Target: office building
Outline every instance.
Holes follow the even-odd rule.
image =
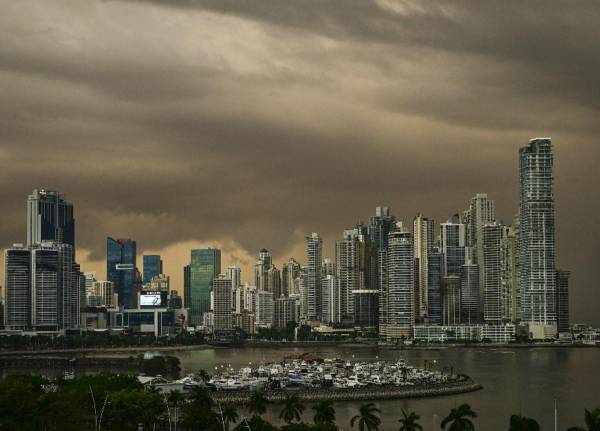
[[[310,237],[306,237],[307,247],[306,291],[306,312],[308,321],[319,321],[321,316],[321,302],[322,258],[322,240],[317,233],[312,233]]]
[[[183,285],[184,291],[184,307],[189,308],[191,303],[191,265],[184,265],[183,272]]]
[[[93,306],[100,306],[113,307],[117,305],[116,295],[114,291],[114,284],[110,281],[99,280],[101,281],[94,281],[92,289],[92,294],[93,300],[97,302],[96,304],[87,304]]]
[[[255,322],[257,326],[270,327],[273,325],[274,315],[274,306],[273,293],[266,291],[260,291],[256,290]]]
[[[21,330],[26,330],[30,328],[31,324],[31,314],[32,310],[31,301],[31,261],[30,252],[27,248],[23,248],[22,244],[15,244],[12,248],[5,250],[4,256],[5,268],[5,304],[4,323],[6,329]]]
[[[495,222],[495,208],[494,201],[488,198],[487,193],[477,193],[471,200],[469,208],[465,213],[465,222],[467,229],[467,246],[471,247],[473,251],[473,262],[481,266],[483,259],[483,235],[482,231],[484,226]],[[484,274],[480,266],[480,285],[482,290]]]
[[[236,266],[230,266],[226,269],[225,276],[231,280],[232,288],[234,290],[240,287],[241,287],[241,268],[240,268]]]
[[[457,213],[448,220],[440,225],[440,229],[441,251],[444,257],[444,276],[460,276],[465,260],[466,232],[465,224],[461,223]]]
[[[322,278],[321,288],[322,298],[321,302],[322,306],[322,312],[320,321],[324,324],[332,325],[340,323],[342,320],[342,316],[341,303],[342,305],[341,290],[339,281],[334,274],[328,274]]]
[[[136,308],[136,303],[137,293],[136,289],[137,281],[137,264],[136,243],[133,239],[126,238],[114,239],[107,236],[107,279],[113,283],[115,291],[118,295],[119,301],[119,305],[129,309]]]
[[[35,189],[28,197],[27,208],[27,246],[31,246],[46,241],[52,241],[65,243],[71,246],[73,253],[75,253],[75,224],[73,204],[65,200],[63,195],[56,191]]]
[[[221,275],[213,280],[213,302],[214,330],[231,330],[233,327],[233,299],[232,280],[225,275]]]
[[[548,327],[556,326],[556,287],[555,248],[555,217],[553,183],[553,152],[550,138],[536,138],[519,150],[519,215],[520,221],[518,243],[518,281],[520,293],[521,321],[533,325]]]
[[[433,251],[434,243],[434,220],[423,217],[420,213],[413,219],[413,237],[415,265],[415,310],[417,320],[422,321],[428,318],[428,256]]]
[[[472,257],[469,257],[462,268],[461,281],[461,322],[468,325],[479,323],[483,321],[483,313],[480,307],[483,302],[480,298],[479,275],[479,266],[473,262]]]
[[[506,320],[508,298],[509,292],[505,291],[502,281],[501,273],[502,263],[502,239],[504,227],[495,223],[483,226],[482,233],[482,259],[479,264],[484,273],[483,279],[484,303],[484,323],[492,325],[499,324]]]
[[[344,236],[342,240],[337,240],[335,245],[336,247],[336,274],[340,287],[341,304],[340,305],[342,316],[345,320],[349,318],[352,322],[354,316],[353,291],[361,288],[361,279],[364,275],[361,271],[361,263],[360,259],[361,249],[361,244],[357,230],[350,229],[344,231]]]
[[[160,255],[143,255],[143,284],[147,284],[155,277],[163,273],[163,262]]]
[[[219,249],[207,248],[205,249],[195,249],[191,251],[189,299],[189,303],[185,306],[190,309],[189,316],[191,325],[201,325],[204,313],[209,312],[211,308],[211,294],[213,285],[213,281],[221,272],[221,252]]]

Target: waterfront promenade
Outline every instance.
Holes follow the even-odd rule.
[[[447,396],[477,391],[484,388],[469,377],[462,376],[457,381],[431,386],[412,386],[408,387],[384,386],[372,386],[356,388],[315,388],[296,390],[288,390],[284,389],[264,391],[264,395],[271,403],[283,402],[289,394],[294,394],[304,401],[318,401],[328,399],[335,401],[365,401],[421,398]],[[211,397],[218,403],[247,404],[254,391],[239,391],[217,391],[211,392]]]

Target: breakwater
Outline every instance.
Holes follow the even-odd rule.
[[[465,377],[457,381],[430,386],[412,386],[408,387],[382,386],[372,386],[356,388],[314,388],[298,390],[271,390],[263,392],[264,396],[271,402],[283,402],[289,394],[294,394],[304,401],[318,401],[328,399],[335,401],[367,401],[435,397],[453,395],[477,391],[483,389],[481,385],[475,382],[471,378]],[[250,399],[254,391],[217,391],[210,393],[214,401],[235,404],[246,404]]]

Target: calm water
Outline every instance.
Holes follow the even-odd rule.
[[[360,360],[373,360],[377,358],[391,360],[403,357],[412,365],[422,365],[424,360],[435,361],[438,367],[452,366],[456,372],[468,374],[484,386],[484,390],[469,394],[448,397],[414,400],[382,401],[377,403],[382,412],[382,430],[397,430],[401,408],[413,410],[420,414],[425,430],[439,430],[441,421],[452,408],[461,403],[469,403],[479,415],[476,423],[479,430],[507,430],[510,414],[521,412],[538,420],[543,430],[553,430],[553,399],[557,399],[559,411],[559,430],[563,431],[571,426],[583,425],[583,408],[600,407],[600,349],[537,348],[519,349],[504,349],[449,348],[437,350],[421,350],[397,351],[359,347],[313,347],[308,348],[269,348],[213,349],[181,352],[177,353],[185,372],[194,372],[201,368],[214,371],[215,366],[230,364],[234,367],[254,363],[277,361],[290,354],[298,355],[307,350],[320,356]],[[338,424],[349,430],[349,420],[356,412],[361,403],[342,402],[336,404]],[[276,421],[280,406],[273,406],[268,413],[268,419]],[[304,420],[312,420],[312,412],[309,408]]]

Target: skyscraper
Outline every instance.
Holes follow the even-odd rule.
[[[387,263],[386,321],[383,335],[388,339],[398,339],[403,337],[407,338],[411,337],[412,327],[415,321],[414,292],[414,255],[412,234],[408,232],[396,231],[390,233],[388,241]]]
[[[322,305],[321,322],[325,324],[336,324],[342,322],[341,301],[341,290],[339,281],[334,274],[327,274],[322,278],[321,289],[321,303]]]
[[[119,305],[128,308],[135,308],[137,300],[136,283],[137,261],[136,242],[128,238],[113,239],[107,236],[107,279],[113,283],[115,291],[118,295]]]
[[[5,304],[4,323],[6,329],[25,330],[29,328],[31,324],[31,314],[32,310],[31,303],[31,263],[30,252],[27,248],[23,248],[22,244],[15,244],[13,248],[5,250],[4,258],[5,264]]]
[[[441,240],[441,251],[444,257],[444,276],[454,275],[460,276],[465,259],[466,233],[466,228],[464,224],[460,222],[458,214],[455,214],[448,220],[440,225],[441,230],[440,234]]]
[[[444,264],[443,254],[436,250],[428,255],[428,322],[434,324],[442,324],[442,282],[444,274],[443,264]]]
[[[41,243],[43,241],[53,241],[62,242],[70,245],[75,254],[75,223],[73,207],[72,203],[65,200],[63,195],[56,191],[35,189],[28,197],[27,210],[27,246]]]
[[[491,325],[497,325],[505,321],[509,311],[508,306],[510,292],[506,291],[502,282],[502,240],[504,227],[498,224],[494,223],[483,226],[482,233],[482,241],[481,246],[483,259],[480,262],[480,268],[482,268],[484,273],[483,279],[484,303],[484,322]]]
[[[183,281],[184,295],[184,307],[189,308],[191,301],[191,286],[190,282],[191,276],[191,265],[184,265],[183,272],[183,277],[184,283]]]
[[[195,249],[191,251],[189,302],[186,307],[190,309],[189,317],[191,325],[201,325],[203,321],[203,314],[209,312],[211,307],[211,294],[213,286],[213,281],[221,272],[221,251],[218,249],[208,248],[206,249]]]
[[[353,319],[354,315],[353,308],[353,291],[360,289],[361,285],[360,244],[358,232],[355,230],[345,230],[343,240],[336,240],[336,272],[340,287],[340,296],[341,302],[340,307],[343,319]]]
[[[241,268],[240,268],[236,266],[229,266],[226,270],[226,274],[225,272],[226,277],[232,281],[232,289],[234,290],[240,287],[241,285]]]
[[[483,301],[480,299],[479,274],[479,266],[472,261],[470,256],[466,261],[462,268],[461,279],[461,322],[467,324],[473,324],[481,322],[483,313],[480,307]]]
[[[307,249],[306,296],[307,320],[312,321],[318,321],[321,316],[321,299],[322,245],[322,240],[317,233],[312,233],[310,237],[306,237],[307,245]]]
[[[420,213],[413,219],[413,228],[415,268],[415,302],[416,318],[421,320],[427,317],[428,313],[428,255],[433,251],[434,241],[434,220],[423,217]]]
[[[232,280],[224,275],[220,275],[213,280],[213,298],[214,306],[213,310],[214,320],[214,330],[229,330],[233,328],[233,308],[232,303],[233,301]]]
[[[295,280],[298,276],[301,268],[300,264],[293,258],[290,258],[284,265],[282,269],[281,276],[281,287],[282,293],[285,297],[291,294],[300,294],[295,288]]]
[[[519,275],[518,279],[521,305],[521,321],[534,325],[548,327],[556,325],[555,220],[553,181],[553,152],[550,138],[535,138],[527,145],[519,150],[519,214],[520,220],[518,244],[519,254]]]
[[[454,275],[450,275],[443,278],[443,325],[455,325],[461,323],[461,280],[459,276]]]
[[[160,255],[143,255],[143,284],[147,284],[151,281],[153,277],[163,274],[163,262]]]
[[[466,235],[466,245],[471,248],[473,255],[473,262],[479,265],[479,276],[480,296],[483,301],[484,294],[483,290],[484,276],[484,271],[482,267],[483,263],[483,227],[487,224],[495,222],[495,210],[494,201],[488,198],[487,193],[477,193],[471,200],[469,208],[465,213]],[[483,310],[483,302],[480,308]]]

